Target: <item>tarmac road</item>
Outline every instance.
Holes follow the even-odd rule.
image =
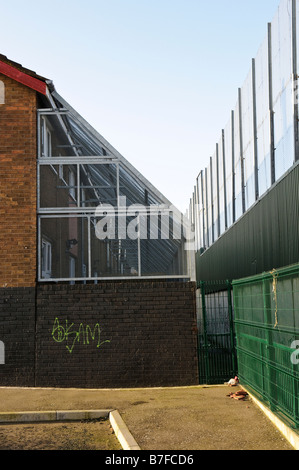
[[[223,386],[144,389],[100,390],[70,389],[42,389],[0,388],[0,412],[76,410],[117,409],[142,450],[295,450],[249,397],[244,401],[238,401],[227,396],[233,391],[237,391],[240,387],[234,388]]]

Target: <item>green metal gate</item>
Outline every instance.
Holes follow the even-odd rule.
[[[237,365],[234,328],[233,320],[232,287],[231,282],[227,281],[201,281],[198,286],[198,313],[197,317],[198,339],[199,384],[220,384],[226,382],[237,374]]]

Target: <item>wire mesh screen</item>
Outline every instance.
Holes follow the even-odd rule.
[[[239,373],[239,377],[243,384],[249,386],[256,395],[274,411],[278,413],[294,427],[298,428],[299,423],[298,402],[299,369],[299,310],[299,265],[272,271],[263,275],[233,282],[235,324]]]

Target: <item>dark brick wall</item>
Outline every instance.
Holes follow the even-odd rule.
[[[155,386],[177,386],[198,384],[196,342],[195,296],[195,287],[194,283],[140,282],[110,282],[93,285],[43,285],[38,288],[37,297],[38,320],[37,325],[37,357],[36,386],[105,388]],[[94,340],[90,333],[98,323],[100,330],[100,341],[97,328]]]
[[[5,288],[0,290],[0,340],[5,344],[5,364],[0,366],[0,386],[34,386],[35,352],[35,288]]]
[[[8,288],[0,289],[0,339],[5,345],[5,365],[0,365],[0,386],[31,386],[75,388],[107,388],[173,386],[193,385],[198,383],[196,320],[195,313],[195,283],[129,281],[131,282],[111,282],[83,285],[55,284],[40,285],[35,288]]]

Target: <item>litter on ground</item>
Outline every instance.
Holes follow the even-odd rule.
[[[236,393],[232,392],[228,395],[227,396],[231,398],[233,398],[237,400],[245,400],[248,395],[248,393],[247,392],[243,390],[238,390],[240,391],[234,392]]]

